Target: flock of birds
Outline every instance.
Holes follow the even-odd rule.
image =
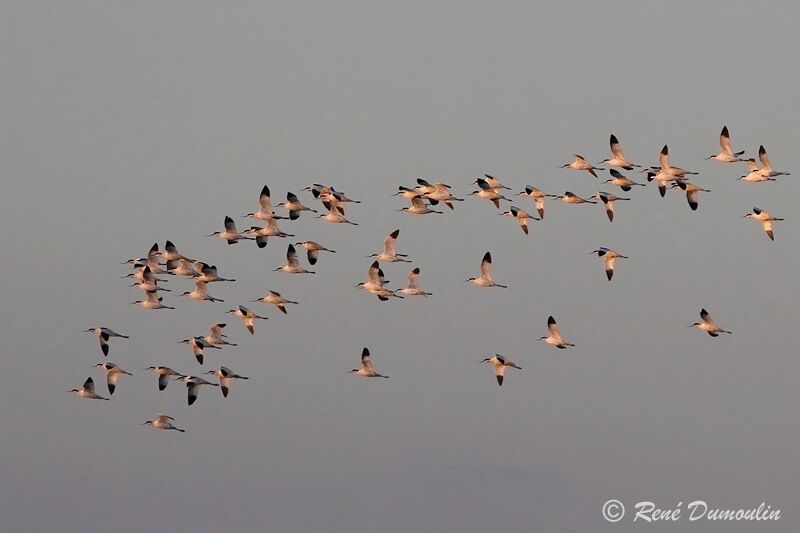
[[[132,286],[144,292],[144,298],[131,303],[148,310],[176,309],[163,303],[161,292],[171,292],[160,285],[168,275],[194,280],[194,288],[179,295],[197,301],[224,302],[208,293],[210,283],[236,281],[219,275],[216,266],[182,255],[171,241],[166,241],[163,251],[154,243],[146,256],[126,261],[134,270],[125,277],[136,281]],[[358,225],[345,217],[345,203],[361,203],[330,186],[315,184],[302,190],[321,202],[323,213],[304,205],[291,191],[277,207],[285,211],[285,216],[275,214],[269,189],[265,184],[259,198],[260,209],[242,216],[264,223],[240,233],[233,218],[225,216],[223,230],[208,235],[224,240],[229,245],[252,239],[260,249],[267,246],[269,238],[295,237],[278,228],[278,220],[296,221],[305,211],[330,223]],[[672,165],[666,144],[661,151],[658,165],[643,167],[627,159],[616,136],[610,135],[611,157],[597,164],[607,166],[610,177],[604,182],[626,192],[646,185],[620,173],[639,169],[648,182],[655,182],[662,198],[670,188],[683,190],[691,210],[697,210],[700,193],[711,192],[690,181],[697,173]],[[390,289],[380,263],[411,263],[407,255],[397,252],[400,230],[396,229],[385,238],[382,251],[368,256],[372,261],[367,270],[367,281],[355,285],[383,301],[410,296],[428,297],[433,294],[420,288],[420,267],[409,270],[407,288]],[[500,215],[515,219],[524,233],[529,234],[529,220],[544,220],[546,199],[559,200],[567,204],[601,204],[610,223],[614,221],[614,203],[631,199],[601,191],[586,199],[568,191],[558,195],[546,193],[528,184],[517,196],[528,196],[533,201],[537,217],[514,205]],[[218,387],[226,399],[233,381],[249,379],[224,366],[203,373],[217,382],[195,375],[182,373],[165,366],[150,366],[145,369],[156,374],[159,392],[164,390],[172,380],[186,385],[188,405],[193,405],[202,386]],[[451,210],[464,199],[455,197],[449,184],[417,178],[415,187],[399,186],[395,194],[409,201],[410,205],[397,210],[415,215],[444,214],[435,208],[441,203]],[[754,158],[742,159],[743,151],[733,152],[727,127],[723,127],[719,138],[720,152],[705,158],[728,164],[746,162],[749,172],[738,179],[753,183],[767,182],[790,173],[774,170],[762,145],[758,151],[759,167]],[[310,240],[288,244],[285,263],[273,271],[296,275],[317,274],[301,265],[296,246],[304,249],[309,268],[317,264],[323,252],[334,254],[334,250]],[[189,345],[198,364],[203,365],[204,350],[238,346],[225,334],[226,322],[212,324],[207,335],[184,339],[178,342]],[[502,191],[512,190],[493,176],[486,175],[472,182],[479,188],[468,194],[489,201],[499,210],[503,201],[512,202]],[[487,251],[482,258],[478,276],[464,280],[479,287],[508,288],[492,278],[492,254]],[[519,365],[500,354],[493,354],[479,362],[491,364],[499,386],[503,384],[506,368],[522,369]],[[94,365],[105,370],[108,395],[113,395],[120,378],[132,374],[111,361]],[[256,321],[268,319],[244,305],[238,305],[226,313],[241,318],[249,334],[255,334]],[[760,222],[770,240],[774,240],[774,222],[782,220],[757,206],[743,216]],[[620,252],[604,247],[599,247],[590,253],[602,258],[607,279],[612,280],[617,259],[628,259]],[[97,336],[103,356],[108,356],[111,339],[130,338],[107,327],[99,326],[84,330]],[[731,333],[717,324],[706,309],[701,309],[699,322],[690,324],[714,337]],[[562,338],[554,316],[546,321],[549,334],[538,339],[559,349],[576,346]],[[360,377],[389,378],[375,371],[369,349],[364,347],[361,356],[361,366],[350,371]],[[299,304],[273,291],[251,302],[274,305],[282,314],[287,314],[287,306]],[[607,170],[588,162],[583,156],[575,155],[573,161],[562,166],[598,177],[597,172]],[[158,429],[185,431],[173,425],[174,419],[166,414],[160,414],[142,424]],[[109,400],[96,392],[93,378],[89,377],[82,387],[71,391],[81,398]]]

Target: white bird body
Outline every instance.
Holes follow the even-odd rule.
[[[318,259],[319,252],[324,251],[335,253],[335,251],[327,248],[313,241],[304,241],[295,243],[295,246],[301,246],[307,250],[307,258],[310,265],[315,265]]]
[[[596,201],[584,199],[577,195],[567,190],[563,195],[556,196],[556,198],[567,204],[577,204],[588,203],[593,204],[597,203]]]
[[[536,220],[540,220],[539,218],[529,215],[525,210],[512,206],[508,210],[500,215],[503,216],[507,216],[516,219],[523,232],[527,235],[529,234],[528,221],[529,219]]]
[[[317,217],[331,223],[357,225],[358,224],[347,219],[343,209],[340,205],[331,203],[323,200],[323,205],[327,210],[328,212]]]
[[[620,187],[625,193],[631,190],[632,186],[645,186],[645,184],[639,183],[629,179],[614,169],[610,169],[609,171],[612,177],[611,179],[607,179],[605,183],[614,185]]]
[[[628,257],[623,255],[616,251],[603,247],[599,247],[599,248],[589,253],[595,254],[599,257],[604,259],[604,265],[606,274],[609,281],[612,279],[617,258],[623,258],[627,259]]]
[[[177,249],[173,243],[168,240],[165,245],[165,248],[163,252],[161,252],[161,258],[165,261],[170,262],[177,261],[180,259],[186,259],[192,262],[192,260],[179,253]]]
[[[270,290],[269,293],[264,296],[260,299],[254,301],[253,303],[260,302],[271,304],[276,306],[283,314],[287,314],[285,304],[298,304],[298,302],[289,300],[285,298],[279,293],[275,291]]]
[[[689,326],[692,327],[696,327],[701,330],[704,331],[713,337],[717,337],[721,333],[731,334],[733,332],[725,330],[715,323],[708,312],[702,308],[700,313],[702,322],[698,322]]]
[[[759,148],[759,158],[762,167],[759,171],[762,177],[767,178],[774,178],[780,176],[790,175],[789,172],[776,171],[772,166],[767,155],[767,152],[762,144]]]
[[[129,336],[120,334],[107,327],[94,327],[83,331],[93,333],[97,337],[103,354],[107,356],[109,352],[109,347],[108,343],[111,337],[115,337],[127,339],[129,338]]]
[[[234,379],[248,380],[248,377],[239,375],[233,372],[228,368],[222,365],[219,370],[211,370],[206,373],[208,374],[215,375],[219,380],[219,384],[223,397],[227,398],[231,381]]]
[[[261,248],[266,247],[269,237],[277,237],[281,238],[292,237],[295,235],[286,233],[279,229],[277,219],[271,218],[266,220],[264,228],[252,227],[247,231],[248,235],[254,238],[258,247]]]
[[[307,207],[302,204],[294,193],[288,192],[287,195],[287,201],[277,205],[282,207],[288,211],[290,220],[296,220],[302,211],[308,211],[316,213],[318,211]]]
[[[774,241],[773,222],[785,220],[784,219],[775,217],[768,212],[756,207],[754,207],[751,213],[744,215],[745,218],[749,218],[758,221],[762,224],[762,227],[770,239]]]
[[[175,430],[179,432],[185,432],[185,430],[180,428],[175,427],[171,422],[175,420],[171,417],[164,414],[158,414],[156,419],[146,421],[141,425],[149,425],[156,429],[163,430]]]
[[[591,164],[584,158],[578,154],[574,154],[575,158],[573,162],[567,164],[563,164],[561,168],[570,168],[579,171],[587,171],[596,178],[598,177],[595,171],[598,170],[605,170],[604,168],[600,168],[595,166]]]
[[[77,396],[81,398],[93,399],[106,400],[110,400],[97,394],[96,395],[93,379],[89,376],[83,385],[81,389],[73,389],[68,392],[73,392]]]
[[[224,220],[224,231],[214,232],[208,236],[216,236],[226,241],[229,245],[238,243],[239,240],[253,240],[253,238],[244,235],[237,230],[235,223],[231,217],[226,216]]]
[[[754,158],[746,160],[747,166],[748,164],[749,173],[737,179],[750,182],[758,182],[777,181],[774,177],[765,176],[757,166]]]
[[[158,377],[158,387],[160,391],[163,391],[167,386],[169,382],[169,378],[172,376],[181,376],[181,374],[168,367],[164,366],[151,366],[144,369],[153,371]]]
[[[257,315],[250,309],[244,306],[240,305],[235,309],[226,312],[243,319],[244,324],[246,328],[252,336],[254,333],[254,323],[255,319],[267,320],[269,318]]]
[[[216,302],[224,302],[224,300],[213,297],[208,292],[207,283],[199,278],[195,280],[195,288],[191,291],[185,292],[180,296],[186,296],[192,300]]]
[[[481,363],[490,363],[494,368],[495,375],[499,386],[502,386],[504,379],[504,373],[507,367],[513,367],[511,368],[521,369],[521,367],[512,361],[499,354],[495,354],[494,356],[488,357],[481,361]]]
[[[292,274],[315,274],[315,272],[307,270],[300,266],[298,257],[295,249],[293,245],[289,243],[286,254],[287,264],[281,267],[275,269],[275,271],[280,271]]]
[[[258,211],[247,214],[243,216],[265,221],[268,220],[284,218],[276,215],[273,210],[271,199],[270,191],[267,185],[264,185],[259,197],[259,203],[260,207]]]
[[[200,377],[194,376],[181,376],[175,380],[177,381],[181,381],[185,383],[187,387],[187,401],[190,406],[196,401],[200,387],[205,385],[212,386],[219,386],[218,384],[209,382]]]
[[[103,368],[106,372],[106,379],[108,391],[110,395],[113,395],[119,378],[122,374],[132,376],[132,374],[113,363],[107,362],[105,363],[99,363],[94,366],[98,368]]]
[[[404,207],[399,210],[411,214],[417,214],[419,215],[432,213],[441,214],[443,212],[430,209],[425,203],[422,196],[416,193],[410,197],[411,205],[410,207]]]
[[[193,337],[178,342],[181,343],[188,344],[191,348],[194,355],[199,363],[203,365],[204,355],[204,348],[222,349],[220,347],[210,342],[206,341],[204,337]]]
[[[632,163],[626,159],[619,142],[615,135],[611,133],[610,138],[610,149],[612,157],[603,161],[605,163],[610,167],[615,167],[627,170],[631,170],[635,167],[640,167],[640,165]]]
[[[475,285],[482,287],[494,287],[507,288],[507,286],[495,282],[492,278],[492,260],[490,252],[487,251],[483,257],[480,267],[480,276],[477,278],[468,278],[466,281],[470,282]]]
[[[614,216],[614,203],[618,200],[627,201],[631,199],[629,198],[618,197],[610,193],[600,191],[591,197],[589,198],[592,199],[601,201],[610,222],[613,222]]]
[[[169,309],[176,309],[173,307],[162,304],[162,298],[158,296],[156,291],[146,292],[146,300],[138,300],[132,303],[141,307],[148,310]]]
[[[673,184],[672,189],[677,187],[685,192],[688,204],[693,211],[698,208],[698,197],[700,192],[709,192],[711,191],[702,188],[693,183],[684,181],[680,181]]]
[[[368,257],[374,257],[377,261],[388,262],[411,262],[403,258],[408,257],[404,254],[398,254],[396,251],[396,243],[400,231],[398,228],[387,236],[384,241],[384,248],[382,252],[377,254],[373,254]]]
[[[354,373],[361,377],[388,378],[389,376],[382,375],[375,372],[371,359],[369,350],[365,347],[362,351],[361,362],[361,368],[351,370],[350,373]]]
[[[731,145],[730,138],[727,126],[723,126],[720,135],[719,143],[720,145],[720,153],[707,157],[707,159],[712,159],[724,163],[741,162],[740,156],[744,154],[744,151],[733,153]]]
[[[173,262],[169,262],[167,265],[167,271],[171,274],[183,277],[197,277],[198,273],[195,268],[193,262],[183,258]]]
[[[201,282],[206,283],[228,281],[232,282],[236,280],[219,277],[217,267],[214,265],[209,265],[205,263],[197,260],[194,264],[195,270],[199,274],[195,280],[197,282]]]
[[[398,292],[404,295],[415,296],[429,296],[433,294],[420,289],[418,285],[418,281],[420,273],[420,269],[417,267],[410,271],[408,278],[408,287],[397,291]]]
[[[564,341],[557,328],[557,324],[552,315],[548,319],[548,324],[549,336],[538,339],[558,348],[563,349],[575,346],[574,344]]]
[[[553,195],[544,193],[544,192],[537,188],[529,185],[527,185],[524,191],[517,194],[531,197],[533,200],[536,208],[539,215],[540,219],[544,219],[544,201],[546,197],[553,197]]]
[[[227,327],[225,323],[219,323],[212,325],[209,329],[209,334],[203,338],[205,342],[211,345],[220,345],[237,346],[237,344],[229,342],[226,338],[226,335],[222,333],[223,328]]]
[[[480,190],[471,192],[470,195],[476,195],[481,198],[491,201],[497,209],[500,207],[500,201],[505,200],[511,202],[511,200],[505,197],[499,190],[494,188],[483,178],[478,178],[476,181]]]

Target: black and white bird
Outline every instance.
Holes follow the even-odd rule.
[[[94,368],[103,368],[106,372],[106,381],[109,394],[113,396],[118,380],[122,374],[131,376],[133,375],[112,362],[97,363]]]
[[[589,198],[592,199],[601,201],[610,222],[613,222],[614,216],[614,203],[619,200],[624,201],[629,201],[631,198],[618,197],[610,193],[600,191],[591,197]]]
[[[394,291],[389,289],[385,285],[389,282],[384,278],[384,273],[380,267],[379,263],[376,259],[370,266],[368,270],[368,278],[367,282],[362,282],[356,285],[356,288],[361,288],[374,295],[381,301],[388,301],[390,297],[403,298]]]
[[[481,287],[494,287],[507,288],[507,286],[495,282],[492,278],[492,258],[490,252],[487,251],[483,256],[480,267],[480,276],[477,278],[473,277],[469,278],[465,281]]]
[[[102,397],[95,392],[95,388],[93,378],[89,377],[80,389],[72,389],[70,392],[81,398],[94,399],[105,400],[109,400],[109,398]]]
[[[263,248],[267,246],[269,237],[275,237],[282,238],[295,236],[293,234],[289,234],[279,229],[277,219],[275,218],[271,218],[265,221],[265,226],[262,228],[255,226],[251,227],[246,233],[255,240],[258,247]]]
[[[107,356],[109,352],[109,341],[111,337],[129,339],[129,336],[120,334],[107,327],[94,327],[82,331],[85,332],[92,332],[98,339],[103,356]]]
[[[345,216],[344,208],[339,204],[332,203],[328,201],[322,201],[323,205],[327,211],[327,213],[318,215],[319,218],[331,223],[343,224],[358,225],[358,224],[349,220]]]
[[[418,284],[418,280],[420,275],[420,267],[416,267],[410,271],[408,275],[408,284],[407,288],[401,289],[396,291],[404,295],[415,296],[429,296],[433,294],[423,290],[419,288]]]
[[[194,355],[199,364],[203,364],[204,358],[204,348],[222,349],[220,347],[205,340],[205,338],[197,336],[179,341],[179,343],[188,344],[191,348]]]
[[[403,207],[397,211],[407,212],[406,213],[419,215],[435,213],[436,214],[444,214],[440,211],[431,209],[426,205],[422,196],[416,193],[408,198],[411,203],[411,207]]]
[[[199,275],[194,262],[182,258],[176,261],[167,262],[166,268],[168,274],[184,277],[197,277]]]
[[[601,161],[611,167],[617,167],[630,171],[635,167],[639,167],[642,165],[634,164],[627,160],[623,152],[620,144],[617,138],[614,134],[610,134],[610,149],[612,156],[610,159],[606,159]]]
[[[211,345],[230,346],[237,346],[237,344],[229,342],[226,335],[221,332],[226,327],[226,323],[215,323],[209,329],[209,334],[203,338],[205,342]]]
[[[623,258],[627,259],[628,257],[623,255],[616,251],[603,247],[599,247],[599,248],[589,253],[591,254],[595,254],[604,260],[604,265],[607,278],[610,282],[613,276],[616,260],[619,258]]]
[[[163,391],[167,386],[172,376],[181,376],[181,374],[168,367],[164,366],[150,366],[144,369],[146,370],[150,370],[154,372],[158,377],[158,387],[159,391]]]
[[[744,161],[740,158],[744,153],[744,151],[734,153],[732,150],[729,133],[727,126],[723,126],[721,131],[719,140],[720,148],[720,152],[709,156],[705,159],[712,159],[720,162],[727,163]]]
[[[310,265],[315,265],[318,259],[319,252],[324,251],[335,253],[335,250],[329,249],[313,241],[304,241],[295,243],[295,246],[300,246],[307,250],[307,258]]]
[[[535,187],[530,185],[526,185],[525,190],[518,193],[518,196],[528,196],[532,198],[540,218],[544,219],[544,202],[545,198],[549,197],[553,198],[555,195],[548,194]]]
[[[285,304],[298,304],[299,302],[286,299],[279,293],[275,291],[270,290],[266,295],[261,298],[257,300],[253,300],[252,303],[256,303],[260,302],[275,305],[283,314],[287,314],[287,312]]]
[[[396,245],[400,230],[396,229],[387,236],[384,241],[384,250],[380,253],[371,254],[371,255],[367,257],[372,257],[381,262],[412,262],[406,259],[407,255],[405,254],[398,254],[396,251]]]
[[[553,316],[549,316],[547,324],[549,332],[549,336],[544,336],[538,339],[539,341],[543,341],[560,349],[564,349],[568,347],[574,347],[574,344],[564,341],[557,328],[556,322]]]
[[[388,378],[389,376],[379,374],[374,370],[370,355],[368,348],[364,347],[362,351],[361,360],[361,367],[357,369],[353,369],[348,373],[354,373],[359,376],[363,377],[367,377]]]
[[[195,285],[193,290],[182,293],[180,296],[185,296],[193,300],[201,301],[220,302],[224,302],[224,300],[213,297],[208,292],[207,282],[201,280],[198,277],[195,281]]]
[[[287,201],[277,205],[282,207],[288,211],[289,217],[292,220],[297,220],[299,217],[302,211],[309,211],[315,213],[318,211],[307,207],[302,204],[294,193],[288,192],[287,195]]]
[[[218,231],[211,234],[208,236],[216,236],[226,241],[229,245],[238,243],[238,241],[243,239],[248,240],[254,240],[254,238],[244,235],[237,230],[234,220],[227,215],[224,219],[224,231]]]
[[[418,193],[424,198],[429,201],[431,205],[436,205],[440,202],[452,210],[454,210],[454,206],[453,202],[460,201],[464,199],[455,197],[452,193],[449,185],[439,182],[432,184],[421,178],[417,178],[418,187],[413,191]]]
[[[223,397],[227,398],[231,381],[234,379],[248,380],[248,377],[239,375],[233,372],[228,368],[224,366],[220,366],[219,370],[209,370],[206,374],[216,375],[219,380],[219,384]]]
[[[774,170],[767,155],[767,153],[763,145],[760,145],[758,153],[762,168],[759,171],[763,178],[774,178],[779,176],[783,176],[790,175],[790,172],[778,171]]]
[[[501,214],[501,216],[507,216],[516,219],[519,225],[522,230],[526,235],[529,233],[528,222],[529,219],[536,220],[540,220],[540,218],[529,215],[525,210],[518,208],[514,206],[510,206],[508,211]]]
[[[596,178],[598,177],[595,171],[598,170],[605,170],[604,168],[596,167],[588,162],[585,158],[577,154],[574,154],[575,159],[570,163],[564,164],[559,168],[570,168],[579,171],[587,171]]]
[[[581,204],[583,203],[596,204],[597,202],[593,200],[588,200],[581,197],[567,190],[563,195],[557,195],[556,198],[567,204]]]
[[[232,314],[243,319],[244,324],[246,328],[252,336],[254,333],[254,323],[255,319],[267,320],[269,318],[257,315],[250,309],[244,306],[240,305],[235,309],[230,310],[226,312]]]
[[[155,419],[146,421],[140,425],[149,425],[155,429],[164,430],[174,430],[180,432],[185,432],[185,430],[174,426],[171,422],[175,420],[172,417],[164,414],[157,414]]]
[[[218,384],[209,382],[200,377],[194,376],[181,376],[176,379],[176,381],[181,381],[185,383],[187,388],[187,401],[190,406],[194,404],[198,395],[200,387],[205,385],[212,386],[219,386]]]
[[[177,249],[175,245],[171,241],[167,240],[165,244],[164,251],[161,253],[161,257],[164,261],[169,262],[176,261],[180,259],[186,259],[190,261],[194,261],[193,260],[181,254]]]
[[[512,367],[518,369],[523,368],[513,362],[507,359],[503,356],[499,354],[494,354],[493,356],[482,359],[481,363],[490,363],[494,368],[495,375],[499,386],[502,386],[504,379],[504,373],[507,367]]]
[[[292,274],[315,274],[316,272],[307,270],[300,266],[298,257],[295,249],[293,245],[289,243],[286,254],[287,264],[281,267],[274,269],[274,271],[280,271]]]
[[[712,337],[718,337],[720,333],[725,333],[730,334],[733,332],[722,329],[712,318],[706,309],[701,309],[700,314],[702,322],[696,322],[688,326],[691,327],[695,327],[707,333]]]
[[[697,210],[698,206],[698,197],[700,192],[710,192],[710,190],[704,189],[696,185],[696,184],[684,181],[680,181],[673,184],[671,188],[679,188],[685,192],[688,205],[689,205],[692,211]]]
[[[234,282],[237,280],[220,277],[216,265],[209,265],[206,263],[199,261],[195,261],[194,266],[199,275],[196,277],[195,281],[207,283],[228,281],[229,282]]]
[[[278,216],[274,213],[271,199],[270,190],[267,185],[264,185],[261,191],[259,198],[260,209],[258,211],[249,213],[242,216],[261,220],[282,219],[283,217]]]
[[[147,310],[170,309],[174,310],[176,308],[162,304],[163,298],[158,296],[158,293],[155,291],[148,291],[144,300],[138,300],[130,303],[133,305],[137,305]]]
[[[785,219],[775,217],[768,212],[756,207],[754,207],[751,213],[746,214],[742,217],[758,221],[762,224],[762,227],[770,239],[774,242],[773,222],[778,221],[782,221]]]
[[[480,198],[482,198],[492,202],[496,208],[500,208],[500,204],[501,200],[505,200],[509,202],[513,201],[504,196],[499,190],[492,187],[490,185],[484,178],[478,178],[475,182],[479,186],[479,190],[470,192],[470,195],[476,195]]]
[[[631,190],[632,186],[646,186],[646,184],[636,182],[628,178],[613,168],[608,171],[613,178],[606,180],[605,184],[611,184],[620,187],[622,191],[627,192]]]

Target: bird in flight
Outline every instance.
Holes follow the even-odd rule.
[[[712,337],[718,337],[720,333],[725,333],[730,334],[733,332],[722,329],[711,317],[710,313],[705,309],[701,309],[700,314],[702,322],[696,322],[688,326],[691,327],[695,327],[707,333]]]
[[[504,379],[504,373],[507,367],[512,367],[518,369],[522,368],[515,363],[507,359],[503,356],[499,354],[495,354],[482,360],[481,363],[488,363],[493,365],[496,378],[499,386],[502,386]]]
[[[361,360],[361,367],[357,369],[353,369],[348,373],[354,373],[359,376],[364,377],[389,378],[389,376],[379,374],[374,370],[370,355],[368,348],[364,347],[362,351]]]

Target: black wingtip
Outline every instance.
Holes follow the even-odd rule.
[[[550,327],[550,325],[554,325],[557,323],[552,315],[548,317],[548,322],[547,322]]]
[[[483,262],[491,263],[492,261],[491,255],[490,252],[487,251],[483,257]]]

